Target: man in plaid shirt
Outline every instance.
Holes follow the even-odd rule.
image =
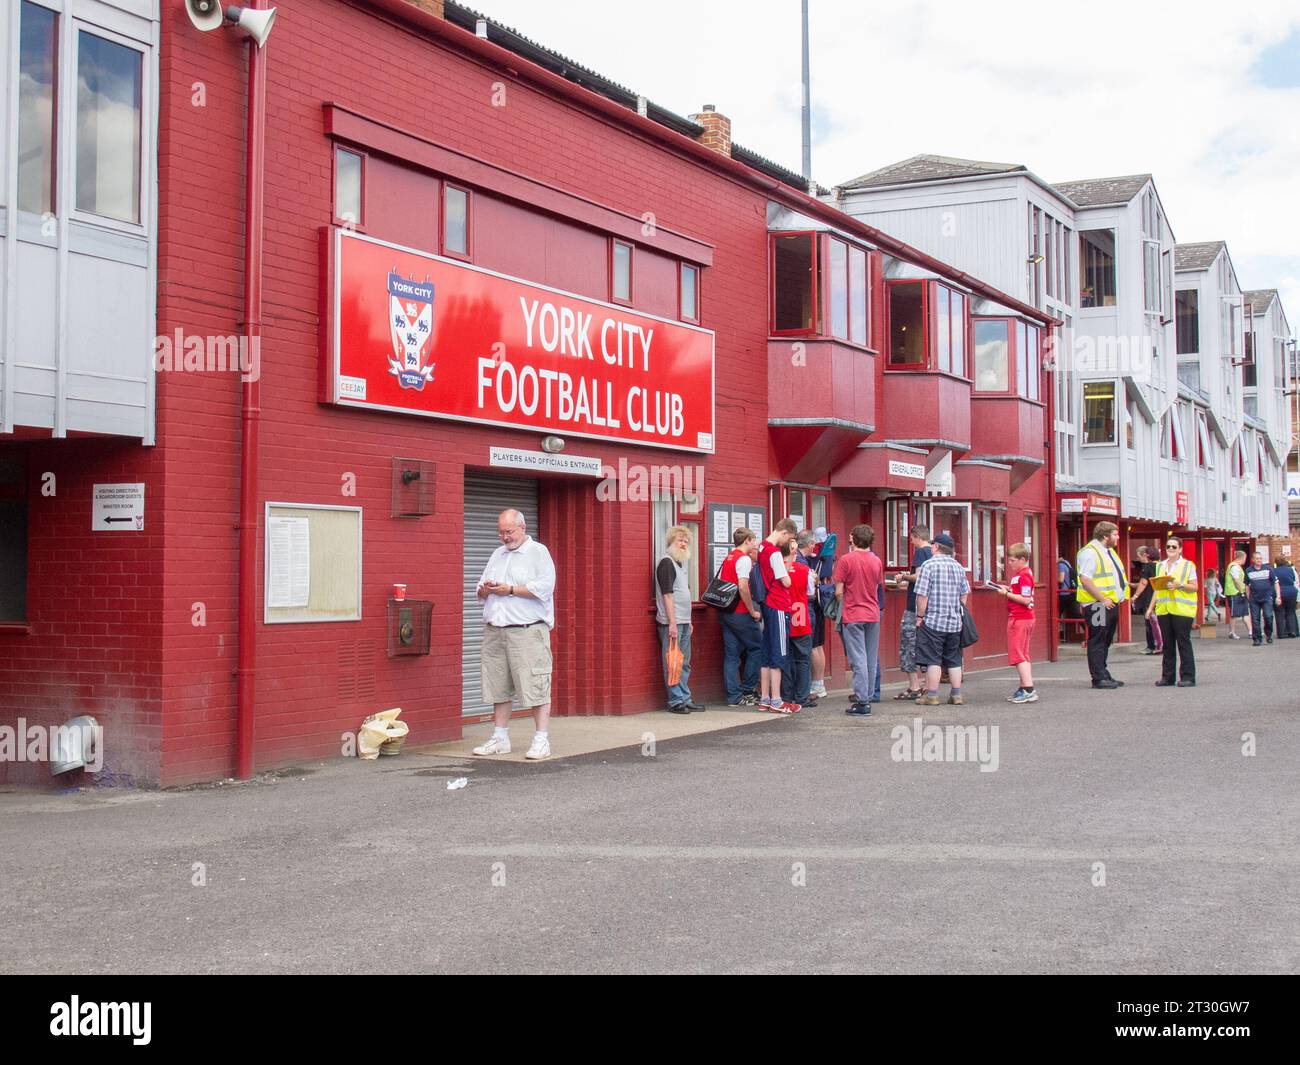
[[[925,693],[917,700],[917,705],[939,705],[938,690],[943,669],[948,669],[951,686],[948,704],[962,705],[962,653],[960,641],[963,624],[963,608],[971,591],[964,568],[954,557],[955,543],[949,533],[939,533],[932,542],[936,552],[919,570],[917,585],[917,618],[916,663],[926,671]]]

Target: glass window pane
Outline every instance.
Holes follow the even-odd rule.
[[[806,506],[807,492],[797,489],[789,489],[787,493],[787,502],[788,512],[787,516],[793,520],[800,531],[807,527],[806,523],[807,513]]]
[[[809,234],[783,234],[773,237],[773,285],[774,329],[778,332],[807,332],[813,328],[813,236]]]
[[[681,274],[681,316],[685,319],[693,321],[698,320],[698,280],[699,274],[697,268],[683,263]]]
[[[133,223],[140,222],[140,181],[142,121],[142,53],[84,31],[79,31],[76,133],[76,202],[78,210]]]
[[[844,242],[830,238],[828,251],[829,269],[829,304],[832,336],[848,340],[848,247]]]
[[[336,154],[335,196],[336,196],[335,217],[346,222],[359,224],[362,219],[361,207],[362,187],[362,159],[358,154],[340,149]]]
[[[1115,386],[1113,382],[1090,382],[1083,385],[1084,416],[1083,439],[1084,444],[1115,444]]]
[[[966,314],[966,298],[964,294],[953,292],[951,296],[950,312],[951,316],[952,353],[951,360],[952,372],[959,376],[966,376],[965,357],[965,344],[967,323]]]
[[[1039,328],[1034,326],[1026,326],[1027,350],[1026,358],[1028,375],[1028,398],[1036,401],[1040,399],[1040,383],[1042,363],[1041,344],[1041,332]]]
[[[1028,395],[1027,349],[1027,330],[1025,322],[1017,321],[1016,326],[1016,393],[1022,396]]]
[[[23,2],[21,13],[19,72],[18,155],[18,205],[21,210],[43,215],[54,210],[54,139],[57,36],[57,14],[36,4]]]
[[[955,556],[968,571],[971,567],[969,518],[969,504],[942,504],[936,503],[931,505],[932,529],[932,536],[945,531],[954,538],[955,546]]]
[[[974,326],[974,386],[976,391],[993,392],[1008,392],[1008,323],[1004,320],[977,319]]]
[[[826,525],[826,509],[827,501],[825,495],[815,494],[812,497],[812,513],[810,527],[815,529],[825,527]]]
[[[850,333],[850,340],[855,343],[865,345],[867,341],[867,256],[865,251],[851,247],[849,254]]]
[[[936,366],[940,371],[951,372],[950,313],[950,290],[941,285],[935,285],[935,294],[934,324],[936,345]]]
[[[1111,229],[1083,231],[1079,234],[1081,247],[1080,266],[1080,307],[1087,308],[1114,306],[1116,294],[1115,259],[1115,231]]]
[[[450,185],[444,185],[444,250],[460,254],[468,254],[468,192]]]
[[[923,282],[907,282],[888,285],[890,342],[889,361],[891,365],[924,368],[926,359]]]

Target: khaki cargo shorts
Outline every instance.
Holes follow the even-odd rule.
[[[501,703],[517,699],[521,707],[534,708],[550,701],[552,661],[548,626],[543,622],[523,627],[504,627],[485,625],[481,655],[481,689],[484,700],[489,703]]]

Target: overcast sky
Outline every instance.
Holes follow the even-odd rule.
[[[1300,4],[1293,0],[1243,0],[1239,2],[1100,0],[1071,4],[1000,0],[974,4],[951,0],[811,0],[813,175],[826,187],[920,152],[1024,164],[1048,181],[1152,172],[1179,242],[1226,239],[1243,287],[1281,289],[1293,331],[1300,322]],[[800,0],[657,0],[653,4],[584,0],[478,0],[469,6],[684,116],[710,102],[732,119],[735,141],[795,171],[800,168]]]

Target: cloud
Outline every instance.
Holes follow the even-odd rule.
[[[1103,0],[1067,7],[1017,0],[969,4],[946,0],[904,0],[887,5],[811,0],[814,175],[827,186],[914,154],[931,153],[1025,164],[1048,181],[1148,172],[1153,173],[1179,241],[1227,239],[1245,287],[1280,287],[1292,320],[1300,322],[1300,216],[1292,205],[1300,162],[1300,73],[1300,8],[1291,0],[1252,0],[1232,5],[1196,0],[1176,5]],[[800,4],[795,0],[660,1],[650,7],[577,0],[546,6],[523,0],[483,0],[487,15],[684,115],[710,102],[731,118],[737,142],[796,171],[800,165]],[[1288,280],[1252,272],[1257,263],[1286,274]]]

